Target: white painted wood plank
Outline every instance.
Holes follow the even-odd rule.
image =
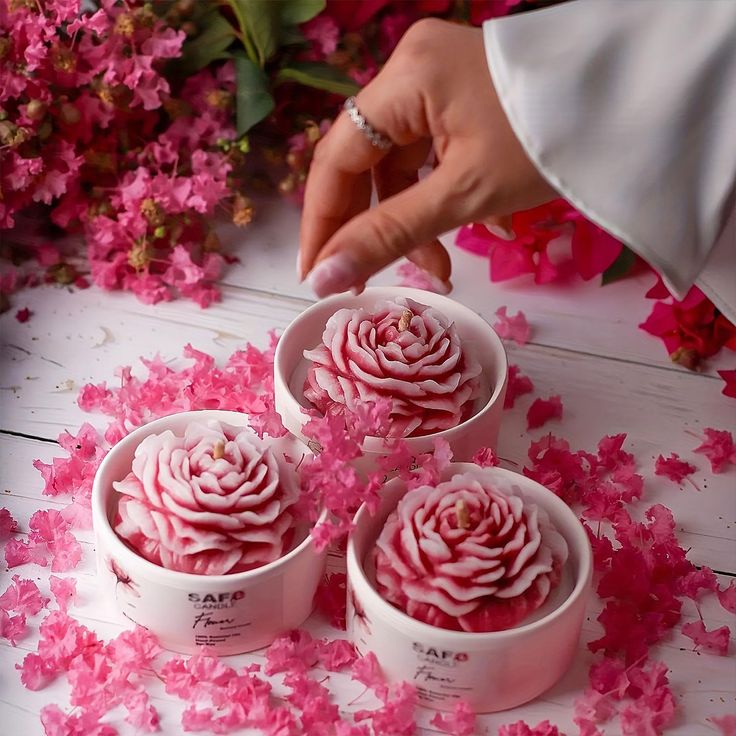
[[[714,477],[704,456],[692,454],[705,425],[736,431],[733,402],[720,394],[720,382],[707,376],[623,362],[546,347],[510,345],[509,358],[534,380],[537,396],[561,395],[566,409],[563,423],[554,422],[528,435],[524,416],[533,396],[522,396],[514,410],[506,413],[499,443],[502,456],[522,466],[527,460],[528,443],[548,430],[567,438],[574,448],[592,449],[603,435],[627,431],[630,449],[635,452],[649,481],[645,502],[662,502],[672,507],[685,533],[699,537],[686,537],[696,563],[736,572],[736,518],[735,469]],[[99,298],[91,293],[71,294],[54,290],[30,323],[14,326],[3,353],[0,399],[0,428],[51,438],[88,420],[102,427],[101,419],[85,414],[74,403],[79,386],[88,381],[114,381],[114,366],[135,363],[135,356],[160,352],[165,359],[177,360],[186,341],[222,360],[247,339],[264,345],[268,327],[284,327],[300,310],[301,304],[278,297],[237,292],[223,304],[206,311],[179,303],[135,310],[123,294]],[[703,489],[701,495],[688,487],[683,491],[666,479],[653,477],[654,458],[674,452],[697,465],[696,483]]]

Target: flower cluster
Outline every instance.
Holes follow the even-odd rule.
[[[510,228],[502,234],[479,224],[461,228],[455,241],[459,247],[489,259],[491,281],[497,282],[532,274],[535,284],[563,283],[576,275],[587,281],[599,275],[604,285],[646,268],[645,264],[617,240],[585,218],[564,200],[559,199],[535,208],[515,213],[510,218]],[[671,361],[693,370],[722,349],[736,350],[736,328],[697,287],[693,286],[683,300],[673,299],[660,278],[657,281],[645,296],[656,300],[652,312],[638,327],[663,340]],[[528,338],[523,321],[508,317],[503,307],[497,314],[499,321],[495,326],[502,338],[507,336],[522,344]],[[736,371],[718,371],[726,384],[723,395],[736,397]]]
[[[24,224],[16,218],[33,203],[49,206],[52,222],[70,232],[81,226],[86,239],[88,266],[92,280],[103,289],[128,289],[148,304],[182,295],[205,306],[218,296],[213,285],[224,264],[216,237],[207,224],[217,205],[233,200],[234,220],[242,224],[250,218],[251,206],[242,196],[233,195],[233,172],[244,156],[233,140],[234,69],[230,63],[189,77],[176,96],[164,64],[180,55],[185,34],[166,25],[146,3],[104,0],[96,12],[80,12],[79,1],[51,0],[42,4],[12,2],[0,11],[2,69],[0,75],[0,230]],[[29,255],[53,282],[87,284],[78,267],[39,235],[29,243],[16,244],[14,256]],[[39,280],[11,268],[4,273],[1,291],[6,294],[27,282]],[[16,232],[12,231],[7,240],[16,242]]]
[[[702,361],[714,355],[724,347],[736,352],[736,326],[729,322],[697,287],[693,286],[683,300],[677,300],[670,296],[663,284],[660,279],[647,294],[648,297],[657,300],[648,318],[639,327],[662,340],[672,361],[691,369],[697,369]]]

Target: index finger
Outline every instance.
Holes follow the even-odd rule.
[[[300,234],[300,279],[310,270],[321,248],[342,225],[369,206],[372,186],[370,171],[386,155],[387,151],[374,146],[355,126],[343,111],[322,141],[317,146],[306,184]]]

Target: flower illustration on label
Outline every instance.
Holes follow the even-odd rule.
[[[116,600],[118,593],[118,588],[122,585],[123,589],[129,594],[140,599],[140,594],[137,590],[138,586],[129,575],[113,558],[107,558],[107,567],[116,579],[115,590]]]
[[[128,573],[124,571],[114,559],[110,558],[108,560],[108,568],[116,578],[116,587],[122,585],[124,589],[136,597],[140,597],[140,593],[137,591],[138,585],[133,580]]]
[[[360,602],[356,597],[353,589],[349,588],[348,594],[353,614],[352,619],[353,623],[357,622],[369,636],[372,635],[371,627],[371,623]]]

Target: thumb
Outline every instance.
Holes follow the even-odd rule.
[[[307,279],[315,294],[320,297],[362,286],[371,276],[421,245],[433,242],[441,234],[463,223],[461,209],[457,204],[458,190],[446,167],[440,166],[419,182],[352,218],[331,237],[322,249],[316,262]],[[442,273],[442,280],[449,278],[449,259]]]

